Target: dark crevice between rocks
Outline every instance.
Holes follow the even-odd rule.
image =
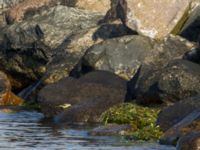
[[[137,35],[138,33],[130,29],[124,25],[122,24],[102,24],[96,31],[93,35],[93,40],[96,41],[99,39],[103,39],[104,40],[114,38],[121,37],[127,35]]]
[[[198,42],[199,44],[200,40],[200,16],[195,19],[197,20],[195,20],[187,27],[180,33],[180,37],[181,36],[185,38],[190,41],[194,42]]]
[[[141,64],[133,78],[128,82],[127,83],[127,91],[126,95],[125,102],[129,102],[135,100],[137,96],[137,92],[138,86],[139,77],[141,76],[141,72],[142,66]]]
[[[111,0],[111,9],[109,10],[108,11],[103,19],[99,21],[99,24],[110,22],[115,21],[113,20],[120,19],[124,25],[125,24],[126,24],[127,19],[126,15],[127,17],[128,8],[126,0]]]

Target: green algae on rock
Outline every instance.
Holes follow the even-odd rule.
[[[125,103],[123,104],[117,105],[111,108],[102,114],[102,120],[105,124],[109,123],[126,124],[130,124],[132,127],[132,129],[124,134],[134,139],[139,140],[146,140],[144,141],[151,140],[158,140],[162,134],[161,130],[160,130],[159,126],[156,126],[155,121],[156,123],[157,116],[159,112],[159,109],[155,108],[151,108],[140,106],[136,104],[132,103]]]

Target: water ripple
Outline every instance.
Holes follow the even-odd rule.
[[[128,143],[125,139],[118,137],[101,137],[89,136],[86,130],[82,129],[62,128],[57,128],[39,123],[39,121],[43,118],[42,114],[35,112],[28,112],[8,113],[4,113],[0,112],[0,150],[33,150],[93,150],[176,150],[172,147],[161,146],[157,144],[153,143]]]

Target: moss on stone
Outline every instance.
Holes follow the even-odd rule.
[[[105,124],[110,123],[125,124],[129,124],[133,127],[132,128],[131,130],[126,132],[125,135],[137,140],[158,140],[162,134],[161,130],[160,129],[155,123],[157,119],[157,116],[159,112],[159,109],[155,108],[151,108],[140,106],[136,104],[130,103],[125,103],[113,107],[108,110],[102,114],[102,120]]]

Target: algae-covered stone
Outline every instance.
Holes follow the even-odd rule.
[[[132,127],[131,131],[127,132],[126,135],[128,135],[134,138],[134,139],[145,140],[154,140],[159,139],[162,133],[159,128],[159,127],[155,125],[156,120],[159,109],[155,108],[151,108],[145,107],[130,103],[123,103],[125,104],[118,105],[114,107],[109,109],[109,110],[102,114],[102,121],[105,123],[109,123],[126,124],[130,124]]]

